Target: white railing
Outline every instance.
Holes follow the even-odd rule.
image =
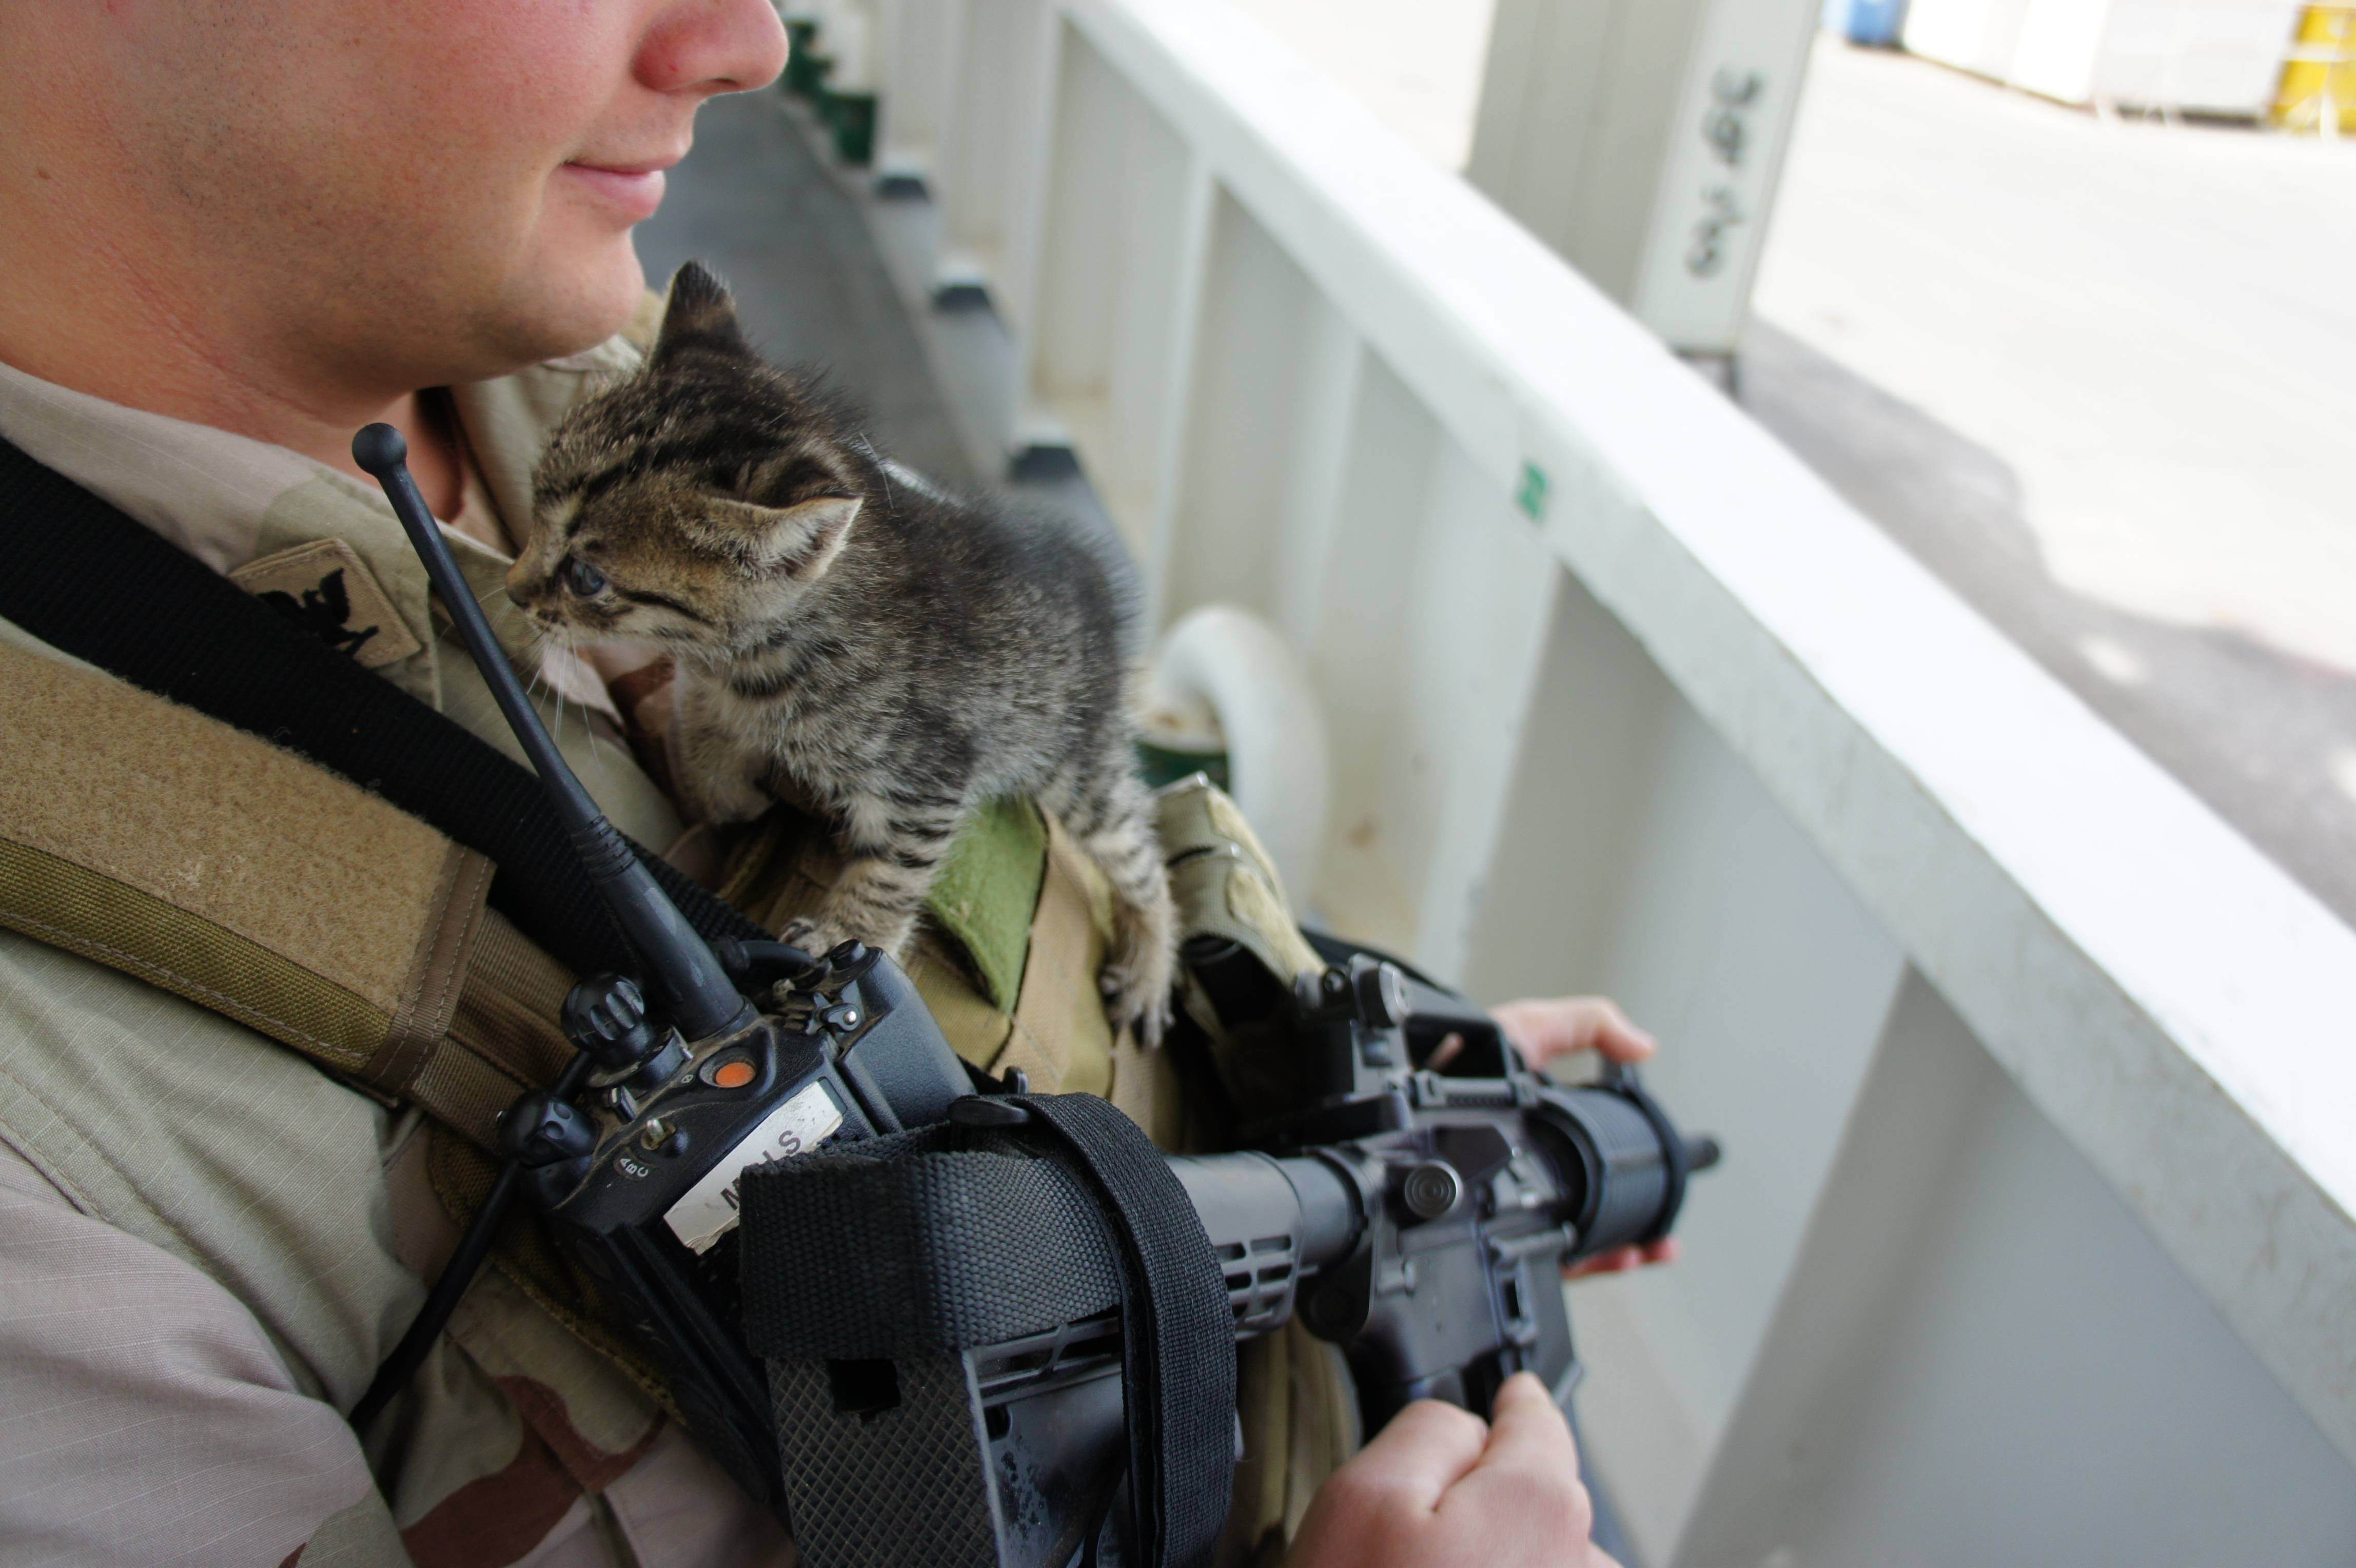
[[[1206,601],[1237,602],[1279,626],[1317,679],[1334,752],[1333,831],[1309,900],[1336,924],[1490,994],[1611,989],[1667,1041],[1655,1078],[1682,1114],[1725,1135],[1730,1164],[1695,1192],[1679,1265],[1576,1291],[1590,1443],[1649,1562],[1701,1564],[1928,1560],[1922,1530],[2008,1562],[2179,1562],[2287,1542],[2274,1562],[2340,1560],[2356,1538],[2356,938],[1582,281],[1462,183],[1438,173],[1219,0],[874,0],[885,163],[925,178],[938,209],[940,274],[985,285],[1018,345],[1020,440],[1068,439],[1145,570],[1157,624]]]

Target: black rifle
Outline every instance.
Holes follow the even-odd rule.
[[[597,975],[573,989],[562,1021],[582,1054],[554,1090],[525,1095],[502,1121],[503,1178],[354,1419],[383,1407],[433,1341],[519,1187],[656,1364],[699,1440],[750,1492],[778,1509],[813,1568],[873,1563],[1023,1566],[1202,1561],[1224,1517],[1236,1444],[1233,1342],[1280,1329],[1293,1316],[1347,1353],[1368,1432],[1416,1398],[1443,1398],[1483,1415],[1505,1378],[1530,1369],[1565,1399],[1578,1373],[1558,1271],[1584,1258],[1667,1235],[1691,1172],[1716,1162],[1716,1144],[1681,1137],[1629,1069],[1573,1088],[1530,1072],[1484,1013],[1367,953],[1286,984],[1232,943],[1192,942],[1184,959],[1222,1043],[1205,1051],[1204,1088],[1249,1108],[1226,1154],[1162,1157],[1119,1113],[1087,1096],[1036,1096],[967,1069],[892,960],[850,942],[817,959],[776,942],[703,942],[612,832],[552,746],[408,477],[399,433],[375,424],[355,439],[355,457],[378,478],[641,963],[643,982]]]

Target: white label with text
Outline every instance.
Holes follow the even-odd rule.
[[[698,1253],[705,1251],[738,1222],[739,1215],[738,1185],[744,1173],[753,1166],[813,1150],[843,1123],[843,1113],[822,1082],[812,1082],[780,1105],[666,1213],[667,1222],[683,1243]]]

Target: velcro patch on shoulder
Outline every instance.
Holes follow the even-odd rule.
[[[0,769],[0,924],[119,969],[242,1022],[328,1065],[399,1093],[442,1038],[466,970],[492,868],[483,857],[305,758],[108,676],[0,648],[0,734],[7,735],[12,766]]]
[[[927,913],[966,950],[996,1008],[1012,1013],[1020,993],[1032,936],[1033,919],[1045,875],[1047,832],[1037,807],[1025,798],[993,801],[982,807],[954,839],[927,900]]]
[[[309,542],[258,558],[230,573],[232,580],[297,625],[370,669],[410,658],[423,646],[399,616],[388,596],[354,549],[341,539],[327,538]]]

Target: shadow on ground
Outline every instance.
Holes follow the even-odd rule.
[[[1740,402],[1843,496],[2343,918],[2356,925],[2356,798],[2332,778],[2333,757],[2356,757],[2356,678],[2297,660],[2231,630],[2181,627],[2129,614],[2075,594],[2051,579],[2026,520],[2019,479],[2003,460],[1763,320],[1747,331]]]

